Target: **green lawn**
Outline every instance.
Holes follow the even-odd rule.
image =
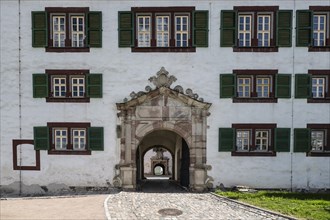
[[[330,220],[330,193],[296,193],[280,191],[260,191],[253,193],[246,192],[216,191],[217,194],[223,196],[250,204],[287,215],[292,216],[303,219],[324,220]]]

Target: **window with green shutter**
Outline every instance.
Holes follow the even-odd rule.
[[[292,11],[290,10],[281,10],[277,11],[277,24],[276,22],[277,27],[276,32],[276,45],[280,47],[291,47],[292,45]]]
[[[89,70],[81,69],[75,70],[71,69],[69,70],[47,69],[45,74],[33,74],[33,98],[46,98],[46,102],[90,102],[90,98],[103,98],[103,85],[102,74],[89,74]]]
[[[102,96],[102,74],[89,74],[91,75],[87,75],[87,96],[93,98],[102,98],[103,94]]]
[[[230,152],[234,150],[235,136],[235,129],[231,128],[219,128],[219,146],[218,151],[221,152]]]
[[[32,14],[32,46],[35,47],[44,47],[48,45],[48,28],[47,26],[48,22],[47,17],[47,13],[44,11],[33,11]]]
[[[50,140],[49,135],[49,128],[47,127],[34,127],[34,146],[35,150],[49,150],[49,144]]]
[[[88,130],[88,148],[93,151],[103,151],[104,149],[104,131],[103,127],[90,127]]]
[[[132,47],[134,44],[133,37],[134,39],[134,20],[133,13],[129,11],[121,11],[119,12],[118,13],[118,41],[119,47]]]
[[[291,75],[289,74],[280,74],[276,75],[276,83],[275,96],[278,98],[291,98]]]
[[[309,46],[311,45],[312,29],[312,12],[308,10],[297,10],[296,15],[296,45],[297,47],[304,46]]]
[[[118,47],[131,47],[131,52],[195,52],[197,47],[208,47],[209,41],[209,12],[206,10],[195,10],[195,7],[133,7],[131,11],[122,11],[118,12]]]
[[[86,15],[88,15],[88,26],[87,24],[88,32],[87,38],[88,40],[88,45],[91,47],[102,47],[102,12],[100,12],[92,11],[94,12],[90,12]]]
[[[221,74],[220,77],[220,98],[231,98],[235,97],[236,91],[236,75],[232,74]]]
[[[233,10],[222,10],[221,13],[221,34],[220,43],[221,47],[233,47],[237,45],[237,12]]]
[[[311,132],[309,128],[295,128],[294,131],[294,152],[308,152],[311,148]]]
[[[33,97],[36,98],[43,98],[48,97],[48,76],[45,74],[33,74]]]
[[[50,145],[49,149],[48,154],[55,155],[91,155],[91,151],[88,146],[89,144],[88,136],[88,132],[90,128],[90,123],[86,122],[48,122],[47,125],[50,134],[49,141]]]
[[[236,6],[231,10],[221,10],[221,20],[220,47],[233,47],[233,52],[278,52],[278,47],[292,47],[292,11],[286,10],[279,10],[279,6],[256,6],[252,7],[248,6]]]
[[[295,98],[307,98],[311,97],[311,83],[310,76],[307,74],[296,74],[295,77]]]
[[[209,15],[208,11],[194,11],[193,14],[193,46],[200,47],[208,47],[208,30],[209,32],[208,25]]]
[[[277,128],[273,129],[275,130],[275,150],[277,152],[290,152],[290,145],[291,135],[290,133],[291,129],[289,128]]]
[[[40,11],[32,12],[32,47],[45,47],[47,52],[89,52],[89,47],[102,47],[102,12],[98,11],[89,11],[89,7],[46,7],[44,11]]]

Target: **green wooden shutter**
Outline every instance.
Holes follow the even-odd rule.
[[[88,149],[94,151],[103,151],[104,149],[104,131],[103,127],[92,127],[88,128]]]
[[[221,33],[220,46],[223,47],[231,47],[236,46],[237,42],[237,12],[232,10],[222,10],[221,13]]]
[[[230,152],[234,150],[235,136],[235,129],[231,128],[219,128],[219,146],[218,151],[221,152]]]
[[[93,98],[102,98],[103,89],[102,82],[102,74],[91,74],[87,75],[87,96]]]
[[[298,128],[294,129],[294,152],[308,152],[311,148],[311,133],[310,129],[306,128]]]
[[[290,132],[290,128],[275,128],[275,141],[274,145],[275,147],[275,151],[280,152],[290,152],[290,138],[291,140]]]
[[[297,10],[296,13],[296,45],[297,47],[302,46],[302,47],[311,45],[312,37],[312,12],[308,10]]]
[[[307,98],[311,97],[311,84],[310,75],[306,74],[296,74],[295,77],[295,98]]]
[[[204,11],[206,10],[202,11],[194,11],[193,14],[193,46],[200,47],[208,47],[208,30],[209,32],[208,25],[208,20],[209,16],[208,11]]]
[[[220,77],[220,98],[231,98],[235,97],[236,91],[236,76],[233,74],[221,74]]]
[[[48,97],[48,75],[46,74],[33,74],[33,97],[36,98],[43,98]]]
[[[48,25],[47,16],[47,12],[43,11],[33,11],[32,14],[32,47],[44,47],[48,45]]]
[[[118,14],[118,35],[119,47],[130,47],[134,46],[134,17],[132,12],[128,11],[119,11]]]
[[[92,11],[87,14],[87,37],[88,45],[91,47],[102,47],[102,12],[98,11]]]
[[[34,127],[34,149],[37,150],[48,150],[49,148],[50,143],[49,142],[49,128],[47,127]]]
[[[275,92],[275,96],[278,98],[291,98],[291,75],[289,74],[279,74],[277,75],[276,76],[276,81]]]
[[[277,11],[277,24],[276,29],[277,27],[276,36],[276,45],[280,47],[291,47],[292,45],[292,11],[290,10],[281,10]]]

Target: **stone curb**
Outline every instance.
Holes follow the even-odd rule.
[[[209,193],[212,195],[218,197],[225,200],[239,204],[243,206],[244,206],[255,209],[268,213],[275,215],[292,220],[298,220],[300,219],[290,216],[286,215],[273,211],[265,209],[255,206],[239,201],[228,198],[217,194],[212,192]]]
[[[111,195],[112,194],[108,195],[104,202],[104,205],[105,215],[107,219],[107,220],[111,220],[111,216],[109,211],[108,202],[109,198],[110,200]]]

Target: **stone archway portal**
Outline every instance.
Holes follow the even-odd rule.
[[[155,131],[164,130],[176,133],[185,141],[189,152],[189,164],[186,165],[189,170],[189,188],[194,191],[204,191],[211,183],[212,178],[207,175],[207,172],[211,167],[206,164],[206,144],[207,118],[211,104],[205,102],[189,89],[184,92],[182,87],[178,85],[171,90],[170,86],[177,79],[173,76],[168,76],[168,72],[162,67],[156,76],[151,77],[149,81],[153,83],[155,87],[153,90],[149,85],[145,89],[146,91],[135,93],[134,91],[130,95],[132,100],[124,99],[124,103],[117,103],[118,117],[118,135],[120,146],[120,162],[116,166],[117,174],[114,179],[113,184],[124,189],[136,189],[137,185],[137,159],[136,155],[140,153],[137,150],[145,136]]]

